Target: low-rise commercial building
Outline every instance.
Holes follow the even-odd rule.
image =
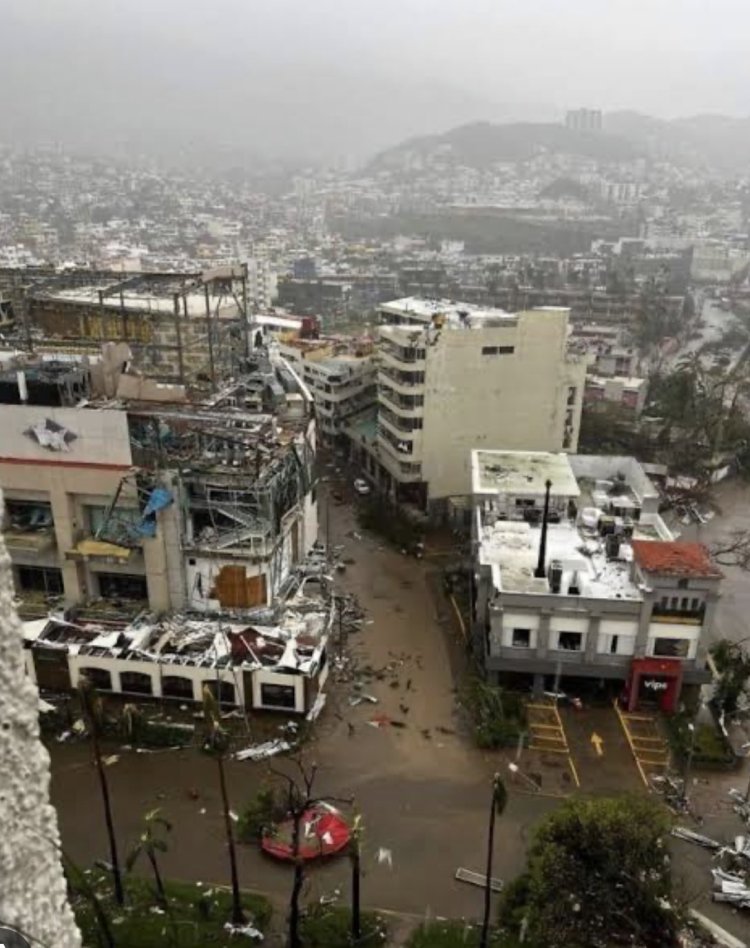
[[[489,679],[497,682],[509,675],[539,691],[558,685],[572,690],[585,681],[624,695],[630,709],[643,700],[658,699],[664,710],[675,710],[683,686],[697,685],[711,679],[705,668],[706,651],[719,593],[721,574],[701,544],[675,541],[658,512],[658,494],[634,458],[479,450],[472,453],[475,557],[474,641]]]

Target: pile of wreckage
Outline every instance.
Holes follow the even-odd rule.
[[[737,908],[750,909],[750,835],[738,834],[729,844],[724,844],[710,837],[687,828],[678,826],[672,830],[672,835],[676,837],[703,847],[713,852],[716,865],[710,869],[713,880],[713,891],[712,896],[714,901],[728,903]],[[734,809],[750,829],[750,802],[747,795],[735,789],[730,789],[729,794],[734,803]]]
[[[239,614],[182,613],[158,619],[146,613],[131,620],[105,623],[73,611],[24,624],[27,669],[42,690],[70,691],[84,675],[102,692],[125,696],[199,702],[207,686],[222,706],[305,714],[321,704],[321,697],[328,673],[327,648],[333,624],[336,603],[326,576],[305,569],[294,572],[283,595],[274,606],[247,610]]]

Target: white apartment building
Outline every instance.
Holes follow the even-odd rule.
[[[658,493],[634,458],[479,450],[472,453],[474,564],[474,644],[491,682],[513,675],[516,684],[524,679],[538,691],[558,685],[562,690],[594,686],[623,693],[631,710],[644,701],[657,699],[663,710],[675,710],[683,685],[696,686],[711,679],[705,668],[706,650],[718,598],[721,575],[702,544],[675,541],[658,512]]]
[[[578,441],[586,360],[567,351],[569,309],[551,307],[515,313],[452,302],[408,298],[382,305],[377,347],[378,369],[377,437],[374,443],[358,442],[366,470],[399,501],[409,501],[436,511],[464,508],[471,493],[470,456],[474,449],[499,446],[511,450],[576,451]]]
[[[333,340],[305,340],[288,336],[278,341],[279,354],[291,364],[310,391],[314,400],[317,428],[320,437],[331,440],[343,434],[348,420],[353,416],[374,405],[376,400],[376,367],[371,345],[351,346],[338,343]]]

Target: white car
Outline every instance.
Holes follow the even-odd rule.
[[[354,489],[358,494],[362,496],[370,494],[371,490],[369,483],[365,480],[361,478],[354,479],[353,485]]]

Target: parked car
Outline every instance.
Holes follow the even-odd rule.
[[[361,478],[356,478],[353,483],[354,490],[361,496],[367,495],[371,493],[371,487],[369,483],[365,480]]]

